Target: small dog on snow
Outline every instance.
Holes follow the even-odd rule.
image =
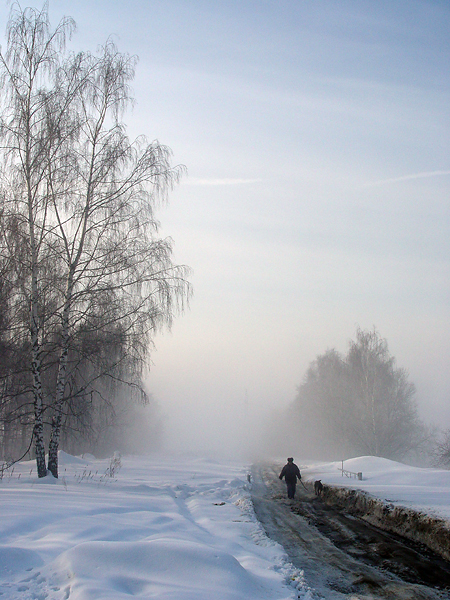
[[[321,480],[316,480],[314,483],[314,491],[317,496],[321,496],[323,491],[323,485],[321,482]]]

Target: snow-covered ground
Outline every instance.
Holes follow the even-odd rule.
[[[341,475],[342,462],[308,464],[302,471],[303,479],[313,481],[320,478],[322,483],[359,489],[395,505],[405,506],[410,509],[440,517],[450,522],[450,470],[411,467],[397,462],[382,458],[369,456],[355,458],[344,461],[343,469],[351,473],[362,473],[362,480]]]
[[[113,478],[107,475],[112,460],[97,460],[92,457],[78,458],[60,452],[60,478],[37,480],[34,463],[21,462],[0,481],[0,597],[10,600],[124,600],[130,598],[180,600],[310,600],[314,595],[303,575],[290,564],[283,549],[267,538],[253,513],[247,476],[249,467],[242,464],[190,458],[178,459],[157,456],[121,458],[122,465]],[[356,487],[388,501],[438,515],[450,520],[450,471],[414,468],[381,458],[363,457],[345,461],[344,470],[363,473],[363,481],[340,476],[341,463],[300,464],[304,480],[322,479],[324,483]]]
[[[6,600],[127,600],[131,597],[172,600],[283,600],[312,597],[302,575],[289,563],[281,546],[269,540],[254,517],[248,487],[246,466],[198,459],[140,458],[122,458],[122,466],[115,477],[105,476],[111,460],[84,459],[60,453],[60,480],[48,477],[38,481],[33,462],[16,465],[12,474],[6,474],[0,484],[0,596]]]

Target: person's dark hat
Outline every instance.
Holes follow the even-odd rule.
[[[287,461],[289,462],[293,462],[295,460],[291,457],[286,459],[288,460]]]

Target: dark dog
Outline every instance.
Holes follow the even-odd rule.
[[[321,496],[323,491],[323,485],[321,482],[321,480],[318,480],[314,482],[314,489],[315,493],[317,496]]]

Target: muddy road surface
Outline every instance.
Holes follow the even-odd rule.
[[[252,498],[256,515],[269,537],[282,545],[295,567],[303,570],[308,585],[315,590],[317,599],[340,600],[450,600],[450,564],[421,545],[412,543],[396,535],[387,533],[368,524],[364,521],[328,506],[310,491],[297,484],[296,500],[287,500],[285,484],[278,479],[279,468],[273,465],[255,465],[253,469]]]

